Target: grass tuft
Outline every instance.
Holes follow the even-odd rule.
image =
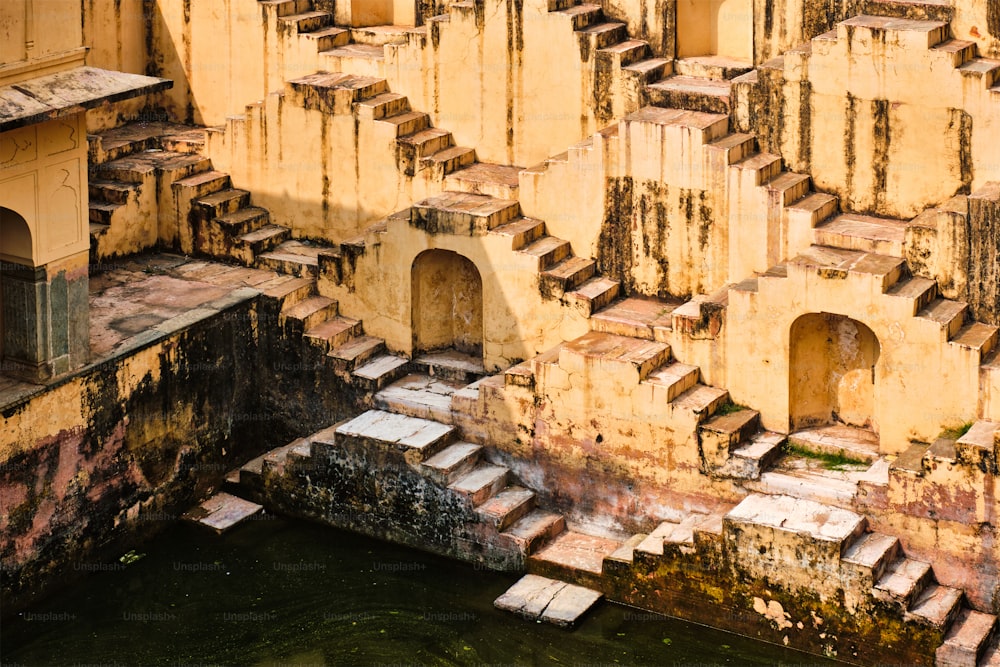
[[[835,453],[820,452],[786,442],[785,447],[785,452],[789,454],[820,461],[825,469],[830,470],[841,470],[846,467],[851,466],[869,466],[868,462],[862,459],[855,458],[842,453]]]
[[[956,440],[960,438],[970,430],[974,423],[975,422],[969,421],[957,426],[946,428],[942,431],[940,437],[945,439]]]

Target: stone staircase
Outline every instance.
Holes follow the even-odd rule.
[[[199,153],[205,139],[200,128],[163,122],[127,125],[95,135],[88,135],[89,211],[92,262],[97,263],[104,259],[138,252],[155,247],[173,232],[159,214],[159,210],[171,204],[171,187],[174,182],[210,171],[212,163]]]
[[[367,511],[372,514],[366,518],[347,513],[347,507],[325,506],[334,516],[351,517],[336,524],[381,536],[391,531],[426,531],[405,541],[415,546],[503,569],[520,569],[526,556],[536,552],[566,530],[563,516],[537,507],[534,493],[515,480],[507,467],[489,461],[482,446],[460,440],[458,429],[440,422],[379,410],[370,411],[268,453],[247,463],[239,470],[238,481],[244,492],[269,505],[291,504],[289,491],[308,493],[306,486],[322,489],[327,474],[336,476],[338,467],[350,484],[365,485],[363,478],[391,476],[395,482],[385,484],[386,488],[371,492],[381,503],[402,502],[403,494],[412,499],[411,510],[423,518],[410,527],[405,523],[406,517],[382,512],[376,504]],[[361,460],[368,461],[363,470],[356,468]],[[450,522],[448,532],[440,526]],[[287,490],[275,495],[276,488]],[[398,482],[399,488],[387,488]]]

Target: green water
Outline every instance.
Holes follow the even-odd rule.
[[[670,666],[831,664],[820,659],[690,624],[602,602],[574,632],[525,621],[492,608],[492,601],[518,577],[486,571],[435,556],[303,522],[273,519],[257,521],[220,537],[193,525],[179,523],[136,551],[146,555],[131,564],[81,563],[76,568],[92,574],[3,625],[0,661],[3,665],[70,665],[203,667],[210,665],[260,666],[377,665],[474,665],[494,667],[509,665],[665,665]]]

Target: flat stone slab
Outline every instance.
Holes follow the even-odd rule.
[[[601,593],[587,588],[535,575],[527,574],[493,602],[494,606],[502,610],[513,612],[530,620],[543,621],[562,627],[571,627],[603,597]]]
[[[798,431],[789,435],[788,439],[790,443],[816,452],[832,454],[841,454],[869,462],[875,461],[879,454],[879,437],[870,430],[836,424]]]
[[[358,417],[340,426],[336,431],[338,435],[361,438],[399,445],[409,448],[421,450],[445,437],[453,428],[438,422],[376,410],[369,410]]]
[[[565,531],[531,558],[549,562],[568,568],[598,574],[602,572],[604,557],[613,553],[622,545],[617,540],[570,531]]]
[[[229,530],[263,511],[263,506],[224,492],[218,492],[184,515],[184,518],[208,527],[221,534]]]
[[[728,521],[762,525],[784,531],[807,534],[817,540],[842,542],[858,532],[865,519],[856,513],[822,504],[814,501],[786,496],[774,496],[758,494],[750,494],[725,516]]]

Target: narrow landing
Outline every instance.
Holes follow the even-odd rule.
[[[603,597],[601,593],[591,589],[528,573],[503,594],[494,601],[494,606],[499,609],[512,612],[530,620],[543,621],[562,627],[572,627]]]
[[[245,521],[263,512],[263,506],[224,492],[218,492],[185,514],[184,518],[188,520],[210,528],[220,534],[226,532]]]

